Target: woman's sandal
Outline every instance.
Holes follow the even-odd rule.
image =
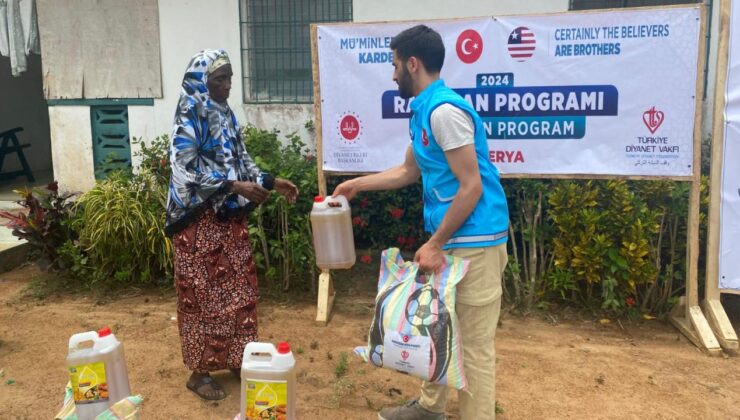
[[[203,399],[215,401],[216,400],[221,400],[225,398],[226,394],[221,386],[209,375],[204,375],[193,381],[192,379],[186,383],[186,387],[197,395]],[[202,388],[207,387],[211,390],[217,391],[216,395],[206,393]]]

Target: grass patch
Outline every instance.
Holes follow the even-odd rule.
[[[44,300],[51,296],[63,294],[68,294],[70,289],[69,287],[71,283],[69,280],[51,273],[42,272],[39,274],[33,276],[30,282],[20,293],[20,299],[40,300]]]
[[[355,385],[351,379],[345,377],[339,379],[334,385],[333,392],[329,399],[329,408],[336,409],[340,407],[342,401],[354,391]]]
[[[346,375],[348,367],[348,354],[345,352],[341,352],[337,363],[334,370],[335,376],[340,379],[342,376]]]

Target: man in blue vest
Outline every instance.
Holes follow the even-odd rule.
[[[508,227],[508,209],[498,172],[489,159],[489,148],[481,119],[470,104],[446,86],[439,76],[446,52],[440,34],[425,25],[419,25],[403,31],[392,40],[394,80],[398,85],[400,96],[405,99],[413,97],[410,125],[411,143],[406,152],[404,164],[381,172],[349,180],[338,185],[332,195],[345,195],[349,200],[362,191],[396,189],[415,183],[421,175],[423,186],[424,216],[425,229],[433,236],[416,251],[414,259],[425,272],[437,271],[445,263],[444,252],[471,260],[471,270],[458,285],[456,306],[464,352],[463,363],[469,389],[458,393],[462,420],[494,419],[495,415],[495,353],[494,342],[501,302],[501,282],[507,259],[506,246]],[[384,420],[444,419],[447,395],[446,386],[423,382],[420,397],[400,407],[385,409],[378,414]]]

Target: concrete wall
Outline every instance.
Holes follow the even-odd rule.
[[[25,130],[17,134],[21,144],[28,143],[32,145],[24,150],[24,155],[34,173],[51,170],[52,166],[48,116],[46,102],[43,95],[41,60],[39,55],[30,55],[28,59],[28,70],[17,77],[11,76],[10,61],[8,57],[0,57],[0,132],[20,126]],[[8,155],[2,169],[4,172],[22,169],[15,155]]]
[[[239,16],[238,1],[232,0],[159,0],[159,19],[163,97],[154,101],[154,106],[148,108],[150,115],[147,116],[147,108],[134,110],[130,109],[130,132],[132,136],[148,139],[164,134],[170,134],[183,76],[190,58],[199,51],[205,49],[224,49],[229,53],[234,74],[229,102],[240,121],[245,121],[244,114],[240,106],[242,99],[242,89]],[[134,122],[134,116],[143,120]]]
[[[312,124],[314,120],[313,104],[269,105],[264,105],[244,104],[243,107],[246,117],[246,121],[255,126],[267,130],[271,130],[276,129],[280,131],[279,138],[284,139],[287,134],[295,133],[300,136],[312,152],[315,148],[315,139],[314,134],[305,129],[305,124],[310,121]]]
[[[90,114],[90,108],[86,106],[51,106],[48,112],[51,129],[52,145],[52,157],[54,165],[54,174],[59,183],[60,189],[67,191],[86,191],[92,188],[95,184]]]

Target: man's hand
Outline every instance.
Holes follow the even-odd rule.
[[[299,191],[297,187],[290,181],[276,177],[274,185],[276,191],[280,194],[284,196],[290,204],[294,204],[297,198]]]
[[[345,196],[348,201],[352,200],[356,195],[359,191],[357,186],[356,179],[352,179],[341,183],[337,186],[332,194],[332,197],[337,197],[335,196],[341,195]]]
[[[414,262],[418,263],[420,271],[425,272],[438,272],[446,263],[445,255],[441,248],[442,247],[431,240],[421,246],[417,251],[414,257]]]
[[[269,196],[270,192],[258,184],[253,182],[241,181],[235,181],[232,185],[232,191],[237,194],[246,198],[252,202],[259,204],[262,204]]]

